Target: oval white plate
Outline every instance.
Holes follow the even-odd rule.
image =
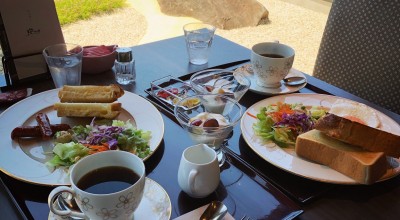
[[[288,86],[284,84],[283,79],[281,82],[281,86],[278,88],[268,88],[257,85],[255,76],[251,69],[251,64],[244,64],[243,66],[239,67],[234,71],[236,72],[240,72],[244,73],[245,76],[250,79],[251,83],[249,90],[256,93],[264,95],[279,95],[293,93],[298,91],[306,86],[307,82],[304,83],[300,85],[294,86]],[[287,76],[287,77],[300,76],[306,79],[305,75],[301,72],[297,70],[293,69],[292,68]]]
[[[149,178],[146,178],[145,187],[143,196],[142,200],[134,213],[134,219],[143,219],[166,220],[170,219],[172,208],[171,202],[169,197],[167,193],[162,186],[155,181]],[[51,220],[61,220],[78,219],[76,218],[62,217],[54,214],[50,211],[48,219]]]
[[[34,95],[15,104],[3,112],[0,116],[0,120],[2,125],[0,129],[0,136],[2,143],[0,150],[0,170],[9,175],[17,179],[30,183],[42,185],[69,185],[69,178],[66,170],[60,168],[53,171],[49,169],[44,163],[52,157],[52,151],[53,145],[52,141],[42,141],[39,139],[21,140],[11,140],[11,132],[15,127],[25,125],[36,125],[35,116],[38,112],[45,112],[48,116],[51,124],[66,123],[72,126],[76,124],[86,124],[90,122],[82,119],[63,118],[57,117],[56,112],[52,107],[54,103],[59,102],[58,93],[58,89],[54,89]],[[143,98],[133,93],[125,91],[125,94],[117,100],[122,104],[123,109],[117,119],[125,121],[129,119],[135,123],[138,129],[147,131],[151,131],[150,149],[152,152],[145,160],[152,155],[159,145],[162,140],[164,133],[164,123],[160,112],[149,102]]]
[[[276,96],[259,101],[246,110],[241,120],[241,129],[243,137],[252,150],[265,160],[273,165],[296,175],[310,179],[324,182],[340,184],[359,184],[352,179],[328,167],[302,159],[296,155],[293,148],[281,148],[273,143],[264,141],[257,136],[255,134],[252,127],[257,120],[247,114],[257,115],[260,108],[279,102],[290,103],[302,103],[307,106],[323,106],[329,108],[338,99],[344,99],[342,98],[328,95],[316,94],[290,94],[288,95]],[[381,129],[400,135],[400,125],[384,114],[376,110],[375,109],[382,125]],[[386,174],[380,179],[383,180],[391,178],[400,173],[399,159],[388,157],[388,159],[392,167],[388,169]]]

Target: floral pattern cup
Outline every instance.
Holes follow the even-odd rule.
[[[70,177],[71,187],[64,186],[60,186],[52,190],[49,196],[48,202],[51,212],[57,215],[64,216],[69,216],[81,218],[98,219],[132,219],[134,212],[138,206],[143,196],[145,181],[145,167],[143,162],[140,158],[133,154],[128,152],[114,150],[116,151],[108,151],[94,154],[90,156],[83,158],[75,164],[70,172]],[[114,193],[106,194],[95,194],[87,192],[78,188],[76,185],[80,178],[89,172],[96,169],[109,166],[119,166],[129,168],[139,175],[139,180],[125,189]],[[53,205],[55,201],[61,193],[70,193],[75,200],[82,212],[78,212],[69,210],[59,210]]]
[[[275,88],[281,86],[281,80],[285,78],[288,74],[293,65],[295,53],[294,49],[286,45],[276,42],[266,42],[257,44],[252,47],[251,58],[252,67],[255,74],[256,80],[257,85],[264,87]]]

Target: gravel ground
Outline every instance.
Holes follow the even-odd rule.
[[[278,0],[259,0],[269,10],[269,22],[255,27],[249,27],[230,30],[216,30],[217,34],[250,49],[256,43],[268,41],[278,40],[282,43],[292,46],[296,52],[294,67],[307,73],[312,73],[323,31],[328,15],[325,13],[317,12]],[[98,45],[102,44],[107,45],[116,44],[120,46],[132,46],[141,44],[148,28],[147,16],[151,16],[151,14],[146,14],[129,7],[130,8],[121,9],[109,14],[96,17],[86,21],[82,21],[66,26],[62,27],[64,36],[66,42],[77,43],[83,45]],[[162,30],[166,28],[161,18],[157,23],[158,27],[151,26]],[[176,36],[182,35],[182,28],[175,30]]]
[[[80,21],[69,25],[63,26],[62,29],[65,41],[71,43],[76,43],[84,46],[91,45],[108,45],[131,46],[138,45],[140,41],[146,33],[147,27],[146,18],[132,7],[121,9],[119,9],[109,14],[105,14],[100,16],[97,16],[89,20]]]

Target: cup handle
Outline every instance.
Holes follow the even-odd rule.
[[[194,169],[190,171],[188,180],[188,184],[190,188],[190,190],[192,194],[195,194],[195,190],[196,191],[194,186],[196,175],[197,177],[198,171]]]
[[[72,211],[68,209],[69,210],[61,210],[57,208],[55,208],[54,204],[55,202],[62,193],[67,192],[65,193],[69,193],[73,196],[71,197],[75,197],[75,193],[70,187],[64,186],[59,186],[51,191],[48,198],[48,205],[51,211],[52,212],[57,215],[62,216],[70,216],[82,218],[86,218],[86,216],[81,212]]]

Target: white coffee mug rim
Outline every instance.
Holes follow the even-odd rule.
[[[187,148],[183,151],[183,157],[186,162],[192,165],[194,165],[199,166],[197,165],[203,166],[211,164],[216,160],[217,156],[216,152],[210,147],[206,144],[196,144],[198,145],[194,145]],[[205,163],[195,163],[191,161],[188,160],[185,155],[186,155],[186,152],[196,147],[200,147],[198,146],[202,146],[210,152],[214,152],[213,153],[212,159],[209,162]]]
[[[144,164],[141,158],[134,154],[129,152],[117,150],[109,150],[111,151],[106,151],[87,156],[87,157],[83,158],[76,163],[72,169],[69,177],[71,185],[73,189],[78,191],[89,195],[94,196],[100,197],[113,195],[130,190],[134,186],[140,183],[143,178],[145,178],[146,173]],[[133,156],[137,158],[142,161],[140,164],[143,171],[139,178],[135,183],[124,189],[116,192],[104,194],[97,194],[88,192],[81,189],[74,183],[73,179],[73,175],[75,166],[79,164],[83,160],[87,160],[92,158],[88,158],[88,157],[99,156],[99,154],[113,154],[116,152],[120,152],[124,154],[130,154],[130,156]],[[99,168],[107,167],[107,165],[103,166],[96,167]],[[83,175],[81,176],[83,176],[87,174],[87,172]],[[136,173],[136,171],[132,170],[132,171]]]
[[[295,50],[291,47],[285,44],[284,44],[277,42],[261,42],[263,43],[258,43],[254,45],[253,45],[251,50],[253,54],[259,57],[266,59],[287,59],[295,56]],[[258,49],[258,47],[272,46],[273,45],[280,45],[278,46],[283,47],[287,50],[290,51],[290,55],[289,56],[285,56],[281,58],[266,57],[262,56],[257,52],[256,53],[256,49]]]

